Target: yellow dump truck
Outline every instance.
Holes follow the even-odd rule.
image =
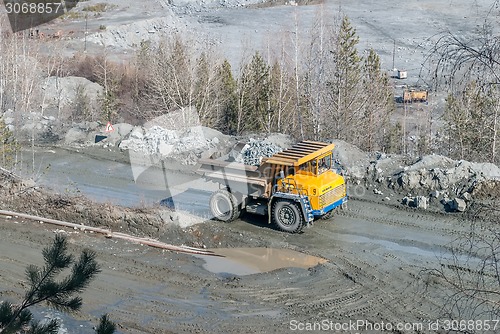
[[[427,102],[428,96],[428,91],[426,90],[409,89],[405,89],[403,92],[403,101],[404,103],[423,102]]]
[[[293,233],[301,231],[303,227],[310,224],[317,218],[329,216],[334,209],[347,201],[346,186],[344,178],[333,169],[333,154],[334,144],[330,144],[311,141],[302,141],[290,148],[263,160],[260,166],[251,166],[238,163],[209,159],[201,159],[198,171],[205,179],[219,184],[221,188],[210,196],[210,211],[214,218],[227,222],[234,220],[244,211],[255,214],[265,215],[269,216],[269,223],[274,223],[280,230]]]

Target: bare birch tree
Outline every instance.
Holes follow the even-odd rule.
[[[436,87],[446,87],[451,94],[448,100],[448,111],[460,114],[475,112],[476,122],[480,122],[485,130],[480,133],[486,137],[479,138],[482,142],[487,141],[489,154],[479,157],[462,156],[466,158],[480,159],[492,162],[497,162],[499,136],[498,129],[498,121],[500,106],[500,90],[500,38],[493,28],[492,18],[497,11],[498,1],[493,1],[490,14],[486,17],[485,22],[481,27],[468,36],[460,36],[449,32],[442,35],[433,48],[427,60],[431,65],[431,74]],[[449,128],[462,128],[461,132],[451,131],[451,141],[458,140],[462,147],[474,144],[464,142],[468,137],[478,139],[475,127],[471,128],[463,124],[456,124],[460,120],[460,116],[455,117],[449,114],[448,121]],[[479,94],[487,103],[483,104],[480,111],[459,110],[459,106],[466,107],[471,95]],[[461,100],[466,103],[456,103]]]

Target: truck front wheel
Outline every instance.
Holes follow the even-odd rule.
[[[304,224],[304,220],[302,215],[298,206],[295,202],[287,200],[276,200],[272,206],[272,220],[280,230],[291,233],[297,233],[301,231]]]
[[[210,198],[210,207],[211,213],[215,219],[225,222],[231,222],[239,216],[240,212],[237,200],[235,196],[225,189],[221,189],[213,193]]]

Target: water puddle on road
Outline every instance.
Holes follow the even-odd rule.
[[[328,261],[325,259],[286,249],[262,248],[219,248],[213,250],[216,255],[220,255],[220,257],[216,256],[196,255],[196,257],[203,259],[206,263],[202,266],[208,271],[219,274],[231,274],[240,276],[266,272],[282,268],[294,267],[307,269]]]

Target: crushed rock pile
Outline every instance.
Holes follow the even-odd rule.
[[[130,150],[154,157],[163,158],[172,157],[176,158],[183,164],[194,165],[200,157],[207,158],[211,155],[223,149],[227,145],[228,137],[217,131],[199,126],[178,130],[165,129],[159,126],[153,126],[148,129],[141,127],[135,127],[126,138],[119,143],[119,148],[123,150]]]
[[[267,140],[260,140],[250,139],[249,143],[244,146],[241,151],[235,158],[236,161],[247,165],[260,166],[262,158],[271,156],[282,151],[283,148]]]
[[[178,16],[175,15],[170,8],[164,8],[164,13],[162,18],[154,18],[145,20],[141,20],[129,24],[109,26],[105,29],[91,35],[87,36],[87,42],[91,42],[102,46],[120,48],[136,48],[140,46],[143,41],[148,41],[154,45],[156,45],[169,34],[183,32],[178,29],[184,26]]]
[[[435,199],[445,206],[445,209],[452,211],[465,211],[466,205],[474,198],[482,198],[500,195],[500,168],[493,163],[478,163],[461,160],[457,161],[443,156],[435,155],[424,156],[415,161],[408,161],[405,157],[380,154],[376,160],[372,161],[365,171],[364,182],[378,184],[378,187],[386,187],[395,192],[407,194],[402,202],[410,206],[426,209],[428,201]]]

